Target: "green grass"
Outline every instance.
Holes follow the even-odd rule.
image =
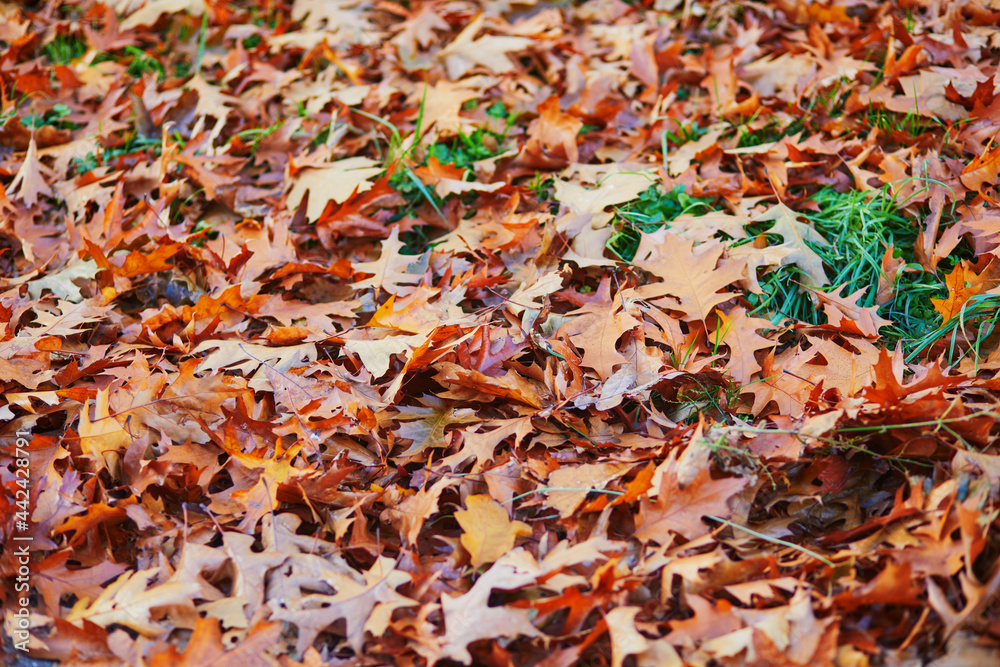
[[[935,118],[929,118],[919,115],[918,110],[910,110],[905,114],[869,107],[862,120],[862,126],[867,130],[878,129],[891,136],[894,132],[902,132],[911,137],[917,137],[943,126],[942,122]]]
[[[870,194],[854,191],[842,193],[826,188],[813,195],[813,200],[820,205],[820,212],[805,212],[804,215],[831,244],[827,246],[808,244],[824,261],[831,284],[824,291],[839,291],[845,296],[862,289],[867,290],[857,303],[865,308],[876,305],[877,286],[882,275],[881,260],[889,245],[894,246],[894,256],[904,261],[908,268],[897,276],[896,297],[878,309],[878,315],[894,322],[880,331],[883,344],[891,345],[900,340],[906,350],[912,350],[941,327],[940,316],[933,308],[930,298],[941,298],[948,293],[942,277],[924,271],[913,254],[917,236],[917,224],[884,189]],[[769,316],[776,323],[786,316],[811,324],[824,324],[826,319],[809,294],[800,287],[801,277],[795,266],[783,266],[769,272],[759,282],[765,294],[760,295],[748,294],[747,299],[756,314]],[[957,259],[953,257],[941,263],[941,272],[949,270]],[[750,226],[747,231],[752,235],[766,233],[766,229]]]
[[[469,169],[474,162],[495,157],[504,151],[505,135],[480,128],[476,128],[469,136],[460,132],[458,136],[449,143],[439,142],[431,145],[427,151],[427,158],[423,161],[424,165],[432,155],[442,164],[453,164],[458,168]]]
[[[890,347],[901,341],[905,351],[911,355],[928,347],[942,336],[963,330],[960,317],[944,323],[931,302],[931,298],[944,298],[948,292],[943,277],[959,261],[970,254],[963,245],[941,262],[937,274],[925,271],[914,255],[918,229],[917,217],[892,196],[887,188],[873,192],[848,191],[844,193],[828,188],[821,189],[812,198],[820,210],[802,212],[814,228],[829,241],[829,245],[807,244],[822,258],[830,284],[823,290],[846,296],[865,289],[857,303],[863,307],[876,306],[877,289],[882,273],[882,260],[887,248],[893,246],[893,256],[904,261],[905,269],[896,275],[896,297],[877,308],[878,315],[893,322],[879,330],[882,344]],[[650,233],[666,225],[683,213],[704,213],[710,211],[712,200],[688,196],[681,185],[666,193],[659,185],[645,191],[636,199],[616,209],[616,232],[608,242],[608,248],[620,259],[629,262],[634,258],[642,233]],[[777,326],[787,318],[810,324],[826,324],[826,316],[809,292],[802,287],[804,280],[797,266],[788,265],[770,268],[758,278],[763,294],[746,293],[744,297],[752,313],[759,317],[768,317]],[[992,330],[999,319],[1000,296],[971,301],[967,311],[965,332],[979,340]],[[746,226],[749,238],[768,233],[771,222]],[[769,241],[776,245],[784,241],[779,235],[769,235]],[[952,348],[967,350],[957,343]],[[540,176],[536,187],[543,188]]]
[[[497,156],[505,150],[505,135],[479,128],[468,135],[461,133],[450,142],[436,142],[428,147],[418,165],[426,166],[432,156],[443,165],[452,165],[464,171],[463,180],[474,180],[473,162]],[[411,168],[406,167],[396,170],[390,177],[389,185],[401,195],[405,203],[392,214],[388,221],[393,222],[412,216],[423,202],[429,203],[440,215],[445,202],[431,188],[427,188]],[[434,238],[423,225],[401,235],[401,239],[406,245],[407,251],[419,255]],[[475,191],[460,195],[463,203],[469,207],[468,214],[473,215],[476,210],[472,207],[479,195]]]
[[[145,51],[133,45],[127,45],[124,50],[127,57],[131,57],[131,61],[128,66],[128,73],[135,78],[141,78],[146,72],[151,72],[156,74],[158,80],[163,80],[166,76],[165,71],[162,65],[156,58]]]
[[[160,156],[162,145],[162,139],[155,137],[149,137],[133,132],[126,136],[121,144],[102,149],[98,154],[92,152],[81,158],[74,158],[73,163],[76,169],[77,175],[83,175],[101,166],[115,163],[120,159],[130,156],[135,156],[137,160],[142,159],[154,158]]]
[[[794,135],[806,129],[806,117],[802,116],[796,119],[789,124],[783,126],[773,119],[769,120],[765,126],[751,131],[747,126],[755,118],[753,117],[733,123],[739,133],[737,148],[747,148],[777,141],[784,137]]]
[[[44,126],[51,126],[60,130],[70,130],[77,129],[79,125],[70,121],[62,120],[73,112],[68,106],[58,103],[53,105],[51,109],[39,114],[28,114],[22,118],[22,123],[28,130],[36,130]]]
[[[432,156],[443,165],[450,164],[464,170],[463,179],[473,177],[472,166],[474,162],[495,157],[505,151],[506,134],[517,116],[509,113],[502,103],[496,102],[486,109],[487,116],[498,119],[505,119],[506,123],[503,134],[482,128],[477,128],[467,135],[461,132],[449,142],[437,142],[421,150],[415,141],[406,151],[402,147],[404,142],[399,128],[383,119],[359,110],[355,112],[386,127],[390,132],[387,151],[382,158],[392,169],[389,179],[389,186],[402,196],[404,204],[396,209],[389,218],[389,222],[395,222],[413,216],[422,203],[428,203],[443,220],[444,200],[422,182],[411,165],[426,166]],[[434,236],[423,224],[400,236],[408,253],[419,254],[434,240]],[[413,136],[421,137],[425,100],[421,100]],[[464,204],[473,205],[479,193],[471,192],[461,196]],[[474,208],[469,208],[469,215],[474,214]]]
[[[1000,324],[1000,295],[992,294],[981,294],[971,297],[958,314],[941,324],[939,328],[926,334],[908,347],[907,363],[914,360],[926,350],[937,348],[934,343],[943,342],[945,358],[948,364],[955,364],[967,355],[973,355],[973,359],[983,358],[991,350],[981,349],[986,338],[997,332]]]
[[[656,184],[640,194],[638,198],[616,209],[615,214],[616,232],[608,242],[607,246],[616,256],[624,261],[629,262],[634,258],[642,233],[652,233],[684,213],[708,213],[712,199],[694,197],[686,194],[684,185],[677,185],[669,193]]]
[[[50,42],[43,47],[43,52],[54,64],[67,65],[86,54],[88,49],[86,43],[78,37],[71,35],[63,34],[59,34]]]

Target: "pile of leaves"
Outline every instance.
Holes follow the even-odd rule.
[[[1000,367],[1000,220],[994,188],[1000,168],[1000,6],[974,1],[575,2],[357,1],[53,0],[0,5],[0,366],[2,427],[0,557],[6,658],[25,659],[13,640],[19,562],[13,545],[30,544],[30,659],[77,665],[432,665],[769,665],[992,664],[1000,638],[998,378]],[[17,437],[29,441],[30,484],[18,477]]]

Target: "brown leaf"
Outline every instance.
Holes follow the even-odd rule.
[[[749,480],[738,478],[712,479],[708,469],[701,468],[690,483],[682,484],[679,475],[678,459],[672,457],[661,466],[663,470],[661,485],[656,501],[645,498],[641,498],[639,512],[636,518],[636,538],[643,541],[654,541],[668,545],[672,539],[671,534],[676,533],[690,540],[706,534],[711,530],[701,519],[706,516],[714,516],[725,519],[732,514],[727,501],[748,484]]]
[[[695,248],[691,241],[668,233],[660,233],[650,236],[645,235],[633,262],[662,280],[658,282],[623,291],[626,297],[645,299],[657,299],[654,303],[670,310],[677,310],[685,314],[685,319],[705,321],[716,306],[730,299],[733,294],[719,291],[742,278],[743,268],[742,261],[725,260],[718,266],[724,247],[716,242],[707,243]]]

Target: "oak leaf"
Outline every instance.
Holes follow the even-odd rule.
[[[293,180],[288,196],[287,203],[290,208],[297,208],[308,191],[309,198],[306,215],[311,222],[318,220],[330,201],[340,204],[344,203],[354,192],[365,192],[373,186],[370,179],[383,171],[374,160],[364,157],[351,157],[313,168],[302,169]]]
[[[324,576],[324,583],[336,590],[334,594],[311,594],[287,603],[287,607],[275,606],[271,617],[297,625],[299,634],[295,650],[301,655],[312,644],[318,634],[340,619],[346,620],[346,640],[356,653],[362,650],[366,630],[385,630],[378,609],[383,608],[391,614],[391,610],[399,607],[412,605],[416,602],[398,593],[397,588],[411,581],[411,575],[398,569],[391,559],[380,556],[370,569],[360,575],[332,571]]]
[[[625,474],[629,468],[628,464],[611,462],[598,463],[573,466],[563,466],[552,472],[548,478],[548,485],[552,489],[547,495],[545,504],[558,510],[561,517],[566,518],[572,515],[592,490],[601,490],[610,482]]]
[[[40,162],[35,142],[32,138],[22,163],[13,180],[8,187],[12,196],[18,196],[27,206],[32,206],[37,202],[40,195],[52,196],[52,190],[45,178],[45,173],[50,170]]]
[[[715,146],[726,130],[724,126],[719,125],[711,127],[700,137],[694,141],[688,141],[667,156],[668,171],[671,176],[677,176],[690,169],[691,162],[705,152]]]
[[[455,512],[454,517],[462,528],[461,545],[470,553],[472,567],[478,569],[486,564],[493,563],[513,548],[517,537],[532,535],[532,528],[522,521],[511,521],[505,509],[488,495],[473,495],[466,498],[466,509]]]
[[[442,165],[435,155],[429,158],[427,167],[420,167],[413,170],[424,184],[434,187],[435,192],[439,197],[444,198],[453,194],[463,194],[469,192],[492,192],[504,186],[502,182],[487,184],[465,180],[465,170],[451,164]]]
[[[637,288],[623,291],[625,296],[648,300],[657,299],[654,303],[670,310],[677,310],[685,314],[687,320],[706,320],[716,306],[734,297],[732,293],[718,291],[739,280],[743,273],[743,263],[735,260],[725,260],[719,265],[725,247],[715,241],[695,247],[692,241],[662,230],[654,235],[644,235],[634,263],[650,273],[660,278],[662,282],[643,285]]]
[[[1000,144],[993,146],[987,146],[983,153],[975,158],[962,170],[960,178],[963,185],[973,191],[982,193],[984,186],[996,186],[1000,169]]]
[[[871,338],[877,338],[879,329],[892,323],[891,321],[880,317],[877,313],[879,305],[864,307],[857,303],[865,294],[867,287],[863,287],[845,298],[838,295],[843,286],[829,292],[825,292],[813,289],[808,289],[822,305],[830,325],[844,330]]]
[[[755,357],[756,351],[775,347],[775,343],[760,335],[756,332],[775,328],[770,320],[749,316],[743,307],[737,306],[728,313],[719,312],[719,325],[712,337],[721,339],[729,349],[730,354],[725,368],[732,376],[735,381],[741,384],[746,384],[761,367]]]
[[[422,406],[401,406],[395,418],[402,422],[396,431],[399,438],[412,441],[410,446],[399,456],[405,458],[413,457],[424,453],[428,448],[447,446],[445,431],[451,426],[476,422],[480,420],[473,409],[467,408],[456,409],[448,402],[432,396],[424,396],[421,400]]]
[[[524,37],[487,35],[474,39],[484,25],[485,15],[481,13],[472,21],[438,53],[438,57],[444,60],[449,80],[456,81],[477,65],[482,66],[496,75],[511,71],[514,67],[508,54],[512,52],[526,49],[533,44],[532,40]]]
[[[549,159],[577,162],[579,158],[577,143],[578,134],[583,125],[583,121],[560,110],[559,96],[553,95],[538,105],[539,118],[533,120],[528,129],[528,140],[524,150],[528,153],[545,157]]]
[[[712,479],[708,467],[700,467],[691,482],[683,486],[679,477],[680,467],[676,458],[672,456],[663,465],[664,470],[658,495],[655,502],[645,498],[641,498],[639,512],[636,518],[636,538],[642,541],[654,541],[668,545],[672,539],[671,533],[677,533],[688,539],[694,539],[710,532],[710,528],[702,521],[702,517],[711,516],[726,518],[731,514],[727,501],[750,483],[748,478],[736,478]]]
[[[878,360],[879,350],[866,339],[849,338],[849,347],[855,348],[857,352],[850,350],[847,345],[840,345],[830,340],[806,336],[812,346],[809,350],[810,354],[822,356],[826,364],[820,364],[814,355],[807,363],[801,364],[796,371],[797,375],[818,383],[822,380],[824,388],[837,388],[843,397],[854,396],[862,389],[872,384],[874,380],[874,366]]]
[[[351,284],[356,291],[366,287],[371,287],[377,292],[382,289],[394,294],[401,294],[410,292],[402,285],[414,285],[420,281],[423,273],[410,273],[410,264],[417,261],[418,257],[402,254],[403,244],[399,239],[399,229],[394,227],[388,238],[384,239],[381,244],[381,252],[378,260],[354,264],[355,273],[373,274],[369,277]]]
[[[798,214],[780,202],[755,218],[753,222],[762,222],[773,221],[774,223],[767,233],[780,235],[784,241],[782,245],[790,248],[793,252],[784,259],[783,264],[795,264],[805,275],[805,281],[808,286],[819,287],[829,283],[823,265],[822,259],[808,246],[807,242],[822,245],[829,245],[829,242],[810,225],[798,221]]]
[[[595,296],[579,309],[568,314],[571,319],[562,328],[577,348],[583,351],[582,364],[593,369],[601,378],[606,380],[612,376],[616,365],[626,363],[630,360],[617,349],[617,343],[627,332],[639,326],[640,322],[625,309],[621,294],[610,297],[610,281],[602,281]]]
[[[648,650],[650,642],[637,630],[635,621],[636,617],[641,610],[639,607],[618,607],[611,610],[605,615],[612,646],[612,667],[622,667],[627,656],[641,654]]]
[[[467,592],[456,597],[442,595],[441,604],[445,618],[445,633],[442,639],[441,658],[454,660],[464,664],[472,663],[472,656],[467,648],[470,643],[483,639],[502,637],[528,636],[533,637],[541,634],[529,620],[530,610],[512,608],[508,606],[490,606],[490,599],[494,590],[514,590],[535,581],[537,575],[537,563],[519,547],[499,560],[477,580]]]
[[[228,649],[224,643],[219,621],[211,617],[203,617],[198,620],[183,653],[179,654],[173,644],[164,652],[154,654],[148,663],[150,667],[224,667],[237,664],[243,667],[269,667],[275,663],[264,654],[268,649],[272,649],[279,641],[282,629],[280,623],[260,623],[249,630],[244,638],[234,647]]]
[[[66,620],[79,626],[85,621],[104,627],[114,623],[128,627],[147,637],[155,637],[168,632],[169,628],[152,621],[152,609],[165,606],[191,604],[191,597],[200,587],[194,582],[173,581],[150,587],[151,582],[160,574],[160,567],[123,574],[104,589],[98,598],[92,601],[85,598],[80,599],[69,614]]]

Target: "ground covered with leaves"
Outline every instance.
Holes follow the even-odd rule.
[[[85,0],[0,5],[0,381],[4,651],[9,661],[94,665],[809,665],[993,664],[1000,642],[998,378],[1000,367],[1000,221],[994,189],[1000,167],[1000,6],[989,1],[492,2]]]

